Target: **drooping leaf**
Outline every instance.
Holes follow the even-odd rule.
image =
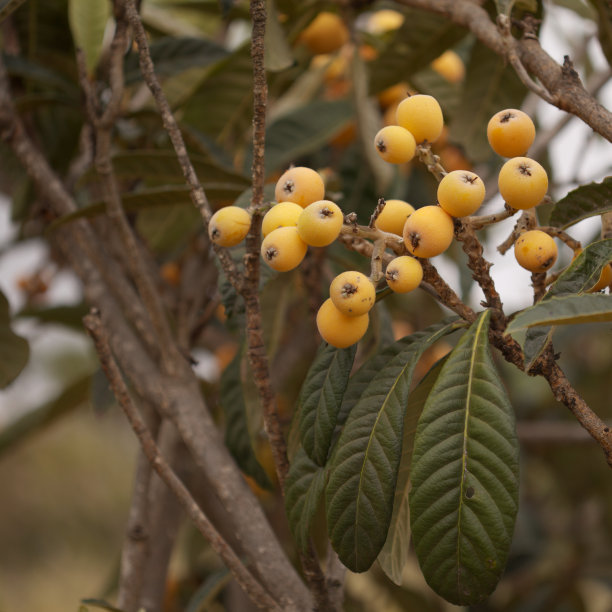
[[[336,444],[330,462],[329,482],[326,488],[326,512],[330,541],[344,564],[353,571],[365,571],[372,565],[384,545],[392,512],[395,486],[401,453],[404,414],[414,367],[422,353],[437,340],[456,329],[457,323],[438,324],[397,342],[386,350],[387,354],[396,353],[372,379],[351,411]]]
[[[86,305],[81,303],[81,304],[61,306],[44,307],[26,306],[14,315],[15,317],[22,318],[33,318],[42,323],[50,323],[63,325],[78,331],[83,331],[83,317],[88,313],[89,309]]]
[[[564,229],[586,218],[612,211],[612,177],[607,177],[600,183],[594,182],[577,188],[571,191],[564,197],[556,203],[550,215],[549,224],[559,228]]]
[[[274,0],[266,0],[266,9],[267,15],[265,35],[265,45],[264,62],[266,70],[273,72],[278,72],[286,69],[294,63],[293,55],[284,31],[280,24]]]
[[[378,562],[385,573],[395,584],[402,585],[402,571],[408,559],[410,552],[410,511],[409,507],[410,473],[414,440],[417,424],[428,396],[440,373],[445,360],[441,360],[435,364],[416,388],[410,394],[404,419],[404,436],[402,444],[402,452],[395,493],[392,516],[385,544],[378,556]]]
[[[72,383],[57,396],[39,407],[30,410],[5,428],[0,431],[0,455],[10,450],[17,444],[29,436],[42,430],[55,422],[67,414],[77,409],[89,400],[91,387],[92,375],[87,375]]]
[[[341,100],[330,101],[322,100],[316,100],[308,104],[293,110],[271,123],[266,131],[266,150],[265,155],[266,171],[269,173],[279,169],[300,157],[319,149],[349,120],[352,112],[351,106],[347,101]],[[252,156],[249,152],[245,160],[245,171],[251,168]]]
[[[524,310],[512,320],[507,329],[510,334],[518,330],[534,326],[549,325],[559,325],[580,324],[598,322],[607,322],[612,321],[612,296],[603,294],[581,294],[579,295],[567,295],[550,298]]]
[[[153,41],[149,47],[157,76],[169,76],[177,74],[191,68],[204,68],[228,56],[228,51],[222,46],[210,40],[192,37],[165,37]],[[131,52],[125,59],[124,67],[126,84],[132,84],[142,79],[137,52]]]
[[[396,34],[392,43],[375,60],[370,63],[370,93],[377,93],[386,88],[410,78],[415,73],[428,66],[431,61],[435,59],[446,50],[454,46],[468,34],[466,29],[455,25],[448,19],[434,14],[414,9],[405,12],[405,19],[403,24]]]
[[[241,373],[242,351],[238,351],[235,357],[222,374],[220,384],[220,404],[224,412],[226,425],[225,436],[226,444],[242,471],[253,478],[261,488],[271,488],[271,484],[265,471],[256,457],[248,427],[245,401],[243,390]]]
[[[0,22],[4,21],[8,17],[27,0],[0,0]]]
[[[9,304],[4,294],[0,291],[0,390],[6,387],[16,379],[28,362],[29,356],[29,343],[23,338],[13,332],[10,325],[11,321]]]
[[[410,515],[412,535],[418,560],[428,584],[440,595],[455,605],[469,605],[481,600],[493,591],[505,566],[511,542],[518,505],[518,445],[513,412],[489,351],[488,330],[490,312],[485,310],[462,337],[446,361],[424,407],[416,432],[411,471]]]
[[[110,15],[111,4],[106,0],[68,0],[68,12],[70,28],[76,46],[84,51],[88,75],[92,75],[98,63],[102,50],[105,29]]]
[[[491,116],[501,109],[508,108],[519,108],[528,90],[520,80],[513,69],[504,59],[477,40],[473,45],[467,67],[462,98],[450,125],[451,141],[461,144],[465,149],[469,158],[475,161],[484,161],[492,155],[486,134],[486,125]]]
[[[210,607],[214,600],[225,587],[232,580],[232,575],[228,568],[223,568],[208,575],[201,585],[199,586],[190,598],[185,608],[185,612],[202,612]]]
[[[340,406],[348,381],[356,352],[356,344],[343,350],[322,343],[303,383],[298,403],[299,427],[301,441],[305,452],[311,460],[320,466],[324,466],[328,456]]]
[[[612,239],[607,239],[590,244],[582,251],[560,275],[550,287],[548,291],[542,299],[542,302],[556,296],[578,294],[588,290],[598,281],[603,267],[612,259]],[[541,326],[534,326],[527,329],[522,345],[525,357],[525,363],[527,371],[542,353],[546,345],[551,339],[555,327]]]
[[[299,448],[294,457],[290,467],[285,486],[285,506],[291,530],[300,549],[305,550],[312,523],[323,496],[326,477],[326,468],[318,465],[309,458],[303,448]]]

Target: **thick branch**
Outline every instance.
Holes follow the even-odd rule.
[[[103,328],[99,314],[93,312],[84,319],[85,327],[95,343],[102,367],[108,379],[112,390],[139,440],[143,451],[156,472],[174,493],[195,525],[219,555],[251,599],[262,609],[280,611],[279,606],[257,581],[203,513],[189,492],[162,456],[157,445],[134,403],[112,354],[106,332]]]

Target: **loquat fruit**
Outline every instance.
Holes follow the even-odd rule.
[[[418,209],[408,217],[404,226],[403,233],[404,242],[409,252],[416,257],[427,258],[437,256],[446,250],[451,244],[454,233],[454,225],[452,217],[440,207],[435,205],[430,205]]]
[[[546,233],[540,230],[530,230],[521,234],[516,241],[514,245],[514,251],[516,259],[520,266],[532,272],[541,273],[550,269],[556,261],[558,254],[558,248],[553,238]]]
[[[234,205],[221,208],[214,213],[209,221],[208,230],[209,237],[212,242],[220,246],[229,247],[239,244],[247,236],[251,223],[251,218],[249,213],[244,209]]]
[[[323,11],[319,13],[300,35],[299,39],[309,50],[313,54],[327,54],[336,51],[348,41],[349,37],[348,29],[339,15],[335,13]]]
[[[415,258],[408,256],[400,256],[392,260],[388,265],[386,269],[385,276],[388,286],[396,293],[407,293],[417,288],[421,282],[423,277],[423,271],[421,263]]]
[[[593,293],[601,291],[607,287],[612,284],[612,264],[608,264],[603,267],[598,281],[590,290],[589,288],[589,293]]]
[[[275,270],[283,272],[293,269],[299,265],[303,259],[307,251],[307,245],[300,237],[295,226],[288,226],[275,229],[268,234],[263,240],[261,246],[261,255],[267,265]]]
[[[545,169],[536,161],[526,157],[514,157],[506,162],[502,167],[498,176],[498,182],[499,192],[507,204],[513,208],[523,210],[532,208],[539,204],[546,194],[548,187],[548,178]]]
[[[513,109],[505,109],[494,114],[489,121],[487,127],[487,138],[492,149],[498,154],[504,157],[511,157],[524,156],[535,139],[535,127],[533,122],[529,116],[521,110]]]
[[[376,295],[375,286],[365,274],[357,271],[347,271],[340,274],[334,278],[330,286],[330,297],[337,309],[344,314],[352,317],[362,315],[366,313],[374,306],[376,299]]]
[[[345,348],[359,341],[366,333],[369,323],[369,314],[367,313],[357,316],[348,316],[337,309],[332,300],[329,297],[321,306],[317,313],[316,322],[319,333],[326,342],[337,348]]]
[[[279,202],[291,201],[298,204],[304,208],[313,202],[324,199],[325,187],[322,177],[314,170],[306,167],[296,166],[289,169],[281,175],[276,184],[275,189],[275,199]]]
[[[432,96],[424,94],[416,94],[406,98],[399,103],[396,113],[396,118],[397,124],[403,127],[412,133],[417,144],[426,141],[433,144],[440,136],[443,130],[444,122],[442,111],[440,105],[436,99]]]
[[[379,130],[375,137],[374,141],[375,147],[380,156],[387,162],[395,164],[401,164],[410,161],[414,156],[416,149],[416,144],[415,139],[411,132],[404,128],[396,125],[388,125]]]
[[[383,209],[375,220],[375,227],[380,230],[402,236],[403,232],[403,228],[407,218],[415,211],[414,207],[407,202],[397,199],[391,199],[386,201]]]
[[[320,200],[309,205],[303,210],[298,219],[297,226],[297,230],[302,240],[307,244],[311,246],[321,247],[329,245],[338,237],[344,221],[344,216],[341,210],[334,202],[327,200]]]
[[[450,215],[454,217],[461,217],[470,215],[477,211],[484,200],[485,194],[485,187],[483,182],[478,175],[470,171],[456,170],[445,175],[438,185],[437,192],[438,201],[441,207]]]
[[[401,27],[404,21],[404,15],[397,11],[390,9],[381,9],[373,13],[369,19],[367,24],[367,28],[369,32],[375,35],[380,35],[390,31],[396,30]]]
[[[457,83],[463,80],[465,76],[465,66],[460,56],[454,51],[454,50],[450,49],[442,53],[441,55],[431,62],[432,69],[439,74],[450,83]]]
[[[265,237],[272,231],[280,227],[293,226],[297,226],[297,220],[303,209],[300,205],[293,202],[281,202],[274,205],[264,216],[262,220],[262,236]]]

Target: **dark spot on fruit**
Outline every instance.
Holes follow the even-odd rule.
[[[420,235],[416,232],[410,232],[409,237],[410,243],[413,249],[417,249],[419,245],[421,240]]]
[[[272,261],[278,254],[278,249],[275,247],[268,247],[265,252],[265,257],[268,261]]]
[[[384,153],[386,152],[387,148],[383,139],[379,139],[376,144],[376,146],[379,152]]]
[[[325,207],[320,210],[320,215],[324,217],[330,217],[334,215],[334,211],[328,208],[329,207]]]
[[[213,239],[219,238],[221,234],[221,233],[217,228],[213,228],[211,232],[211,235]]]
[[[290,194],[294,192],[295,188],[295,184],[293,180],[289,179],[290,180],[287,180],[283,186],[283,191],[288,194]]]
[[[531,176],[532,175],[530,167],[527,164],[523,163],[517,167],[520,173],[527,176]]]
[[[512,113],[510,112],[506,113],[500,118],[500,123],[506,123],[510,121],[511,119],[515,117],[516,116]]]
[[[343,297],[348,297],[356,293],[357,293],[358,290],[356,286],[350,283],[345,283],[342,288],[341,293]]]
[[[545,270],[546,270],[552,266],[555,260],[555,258],[553,257],[551,257],[545,261],[542,265],[542,269]]]
[[[466,174],[464,174],[463,176],[462,174],[462,179],[465,183],[469,183],[471,184],[475,183],[478,179],[478,176]]]
[[[398,271],[394,269],[392,270],[387,269],[386,274],[386,279],[389,281],[393,282],[398,280],[399,276],[399,275]]]

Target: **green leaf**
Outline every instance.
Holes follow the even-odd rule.
[[[502,383],[495,369],[489,349],[488,335],[489,311],[484,311],[462,337],[446,361],[424,407],[417,429],[412,459],[410,505],[412,536],[418,560],[428,584],[440,595],[455,605],[469,605],[481,600],[493,591],[505,567],[511,542],[518,505],[518,444],[515,431],[514,415]]]
[[[93,75],[102,51],[102,47],[106,26],[110,16],[111,3],[107,0],[68,0],[68,12],[70,28],[76,47],[84,51],[88,75]]]
[[[511,334],[518,330],[534,326],[549,325],[559,325],[580,324],[598,322],[607,322],[612,321],[612,296],[603,294],[581,295],[567,295],[550,298],[524,310],[514,318],[507,328],[507,333]]]
[[[598,35],[601,48],[609,64],[612,65],[612,7],[607,0],[589,0],[597,13]]]
[[[27,306],[15,314],[15,318],[33,318],[42,323],[49,323],[62,325],[78,331],[83,331],[83,318],[89,311],[89,307],[82,303],[74,305],[62,306],[45,307]]]
[[[537,360],[543,353],[545,348],[552,339],[554,331],[554,327],[546,326],[529,328],[526,333],[522,345],[524,356],[525,370],[528,372]]]
[[[266,10],[267,16],[265,34],[264,63],[267,71],[274,72],[279,72],[286,69],[294,64],[294,58],[283,29],[280,24],[274,0],[266,0]]]
[[[266,170],[268,174],[285,166],[302,156],[319,149],[350,120],[352,109],[350,103],[344,100],[329,101],[323,100],[317,100],[297,108],[278,118],[270,124],[266,132],[266,150],[265,154]],[[244,169],[251,168],[252,155],[250,151],[245,160]]]
[[[330,540],[340,559],[350,570],[358,572],[369,569],[385,543],[392,512],[395,486],[401,453],[404,414],[414,367],[422,353],[436,341],[457,328],[457,323],[441,323],[399,341],[384,350],[389,355],[395,353],[380,372],[376,373],[351,411],[334,450],[330,463],[330,474],[326,494],[326,513]]]
[[[225,441],[228,448],[243,472],[252,477],[261,488],[271,489],[271,483],[265,471],[257,459],[252,445],[252,441],[247,422],[247,414],[242,384],[241,367],[243,355],[243,351],[238,351],[235,357],[222,374],[220,384],[220,396],[219,401],[224,413],[226,426],[225,433]]]
[[[520,108],[527,91],[512,67],[507,64],[504,59],[477,40],[472,47],[467,67],[462,99],[450,125],[450,138],[464,147],[469,158],[475,161],[484,161],[491,157],[492,152],[486,136],[486,126],[491,116],[501,109],[508,108]]]
[[[156,75],[164,77],[175,75],[191,68],[204,68],[226,58],[229,54],[225,48],[210,40],[192,37],[166,37],[153,41],[150,46],[151,57],[155,67]],[[132,84],[143,79],[140,69],[138,52],[132,51],[125,59],[124,67],[126,84]]]
[[[386,88],[408,79],[415,73],[428,66],[431,61],[435,59],[446,50],[454,46],[467,35],[467,29],[454,25],[449,19],[427,12],[414,9],[405,12],[405,19],[403,24],[396,34],[392,42],[375,60],[370,63],[370,93],[377,93]]]
[[[36,408],[32,409],[0,431],[0,455],[12,449],[16,443],[17,444],[31,435],[38,432],[52,424],[67,414],[75,410],[89,401],[92,377],[88,374],[71,384],[52,400]]]
[[[29,343],[23,338],[14,333],[9,325],[11,320],[10,313],[9,304],[4,294],[0,291],[0,389],[5,388],[16,379],[26,365],[29,359]]]
[[[184,612],[206,612],[212,604],[214,600],[231,580],[233,576],[227,568],[223,568],[214,572],[207,576],[203,583],[198,587],[189,600]]]
[[[27,0],[0,0],[0,22],[4,21],[8,17]]]
[[[356,352],[356,344],[344,350],[322,343],[303,383],[298,402],[299,428],[302,445],[308,457],[318,465],[324,466],[328,456],[340,406],[348,381]]]
[[[326,477],[326,468],[319,466],[309,458],[303,448],[299,448],[294,457],[287,476],[285,488],[285,507],[291,530],[300,549],[305,550],[307,546],[308,538],[312,524],[323,495]]]
[[[581,186],[571,191],[564,197],[556,203],[550,215],[549,224],[559,228],[564,229],[589,217],[612,211],[612,177],[607,177],[600,183],[592,183]]]
[[[156,253],[169,254],[183,249],[189,243],[189,239],[200,230],[202,222],[199,211],[193,206],[180,206],[176,206],[146,209],[142,209],[137,218],[136,225],[138,231],[146,241],[150,249]]]
[[[410,473],[414,440],[417,424],[428,396],[438,377],[445,360],[441,359],[433,366],[409,397],[404,420],[404,435],[402,445],[402,452],[395,493],[392,516],[385,544],[378,557],[378,561],[386,575],[397,585],[402,585],[402,571],[410,555],[410,511],[409,507]]]

